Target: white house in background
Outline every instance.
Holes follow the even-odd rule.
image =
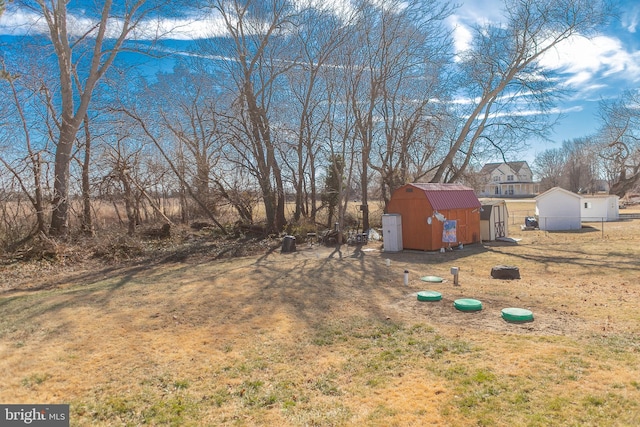
[[[597,194],[595,195],[583,195],[581,202],[581,217],[582,221],[589,222],[614,221],[619,220],[619,197],[615,195],[603,194]]]
[[[527,162],[525,161],[516,161],[518,162],[495,163],[489,163],[484,165],[480,172],[484,180],[485,184],[483,188],[479,192],[478,196],[483,197],[531,197],[539,192],[539,183],[533,181],[533,174]]]
[[[535,197],[536,203],[536,213],[540,230],[556,231],[573,230],[581,229],[581,208],[582,196],[559,187],[555,187]]]

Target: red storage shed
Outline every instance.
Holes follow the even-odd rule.
[[[420,183],[411,183],[403,186],[394,191],[387,209],[389,214],[400,214],[402,218],[402,234],[403,248],[428,251],[450,246],[456,246],[460,243],[467,244],[480,242],[480,214],[481,204],[471,188],[458,184]]]

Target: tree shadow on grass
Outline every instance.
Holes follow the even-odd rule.
[[[550,234],[586,234],[595,232],[599,232],[602,230],[601,229],[588,225],[581,225],[583,226],[579,229],[571,230],[543,230]]]
[[[380,252],[379,257],[383,259],[390,259],[391,262],[401,262],[413,264],[437,264],[457,262],[462,262],[466,258],[475,256],[479,254],[487,252],[487,248],[482,244],[477,243],[466,245],[461,249],[444,250],[446,252],[434,251],[404,250],[401,252]],[[497,244],[503,246],[515,246],[516,244],[511,243]]]
[[[555,251],[551,253],[543,248],[536,248],[526,252],[511,252],[506,255],[515,259],[524,261],[537,263],[548,267],[552,265],[560,266],[565,265],[579,267],[591,272],[595,275],[606,275],[607,270],[616,271],[621,269],[629,271],[636,271],[640,272],[640,264],[634,255],[629,253],[613,252],[608,252],[605,254],[596,254],[573,248],[568,243],[560,255]]]

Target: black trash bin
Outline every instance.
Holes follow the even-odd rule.
[[[296,251],[295,236],[291,236],[287,235],[289,236],[284,236],[282,246],[281,253],[287,253],[294,252]]]

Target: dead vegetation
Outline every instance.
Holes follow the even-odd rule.
[[[29,286],[39,286],[40,282],[50,280],[53,275],[63,277],[76,271],[119,268],[144,264],[150,265],[171,262],[198,262],[203,259],[214,260],[262,254],[280,246],[280,239],[235,228],[228,236],[222,236],[210,227],[187,227],[181,226],[167,227],[162,226],[142,228],[137,236],[130,236],[120,229],[111,233],[105,232],[98,238],[86,238],[81,236],[70,241],[59,241],[41,234],[25,241],[15,249],[0,255],[0,270],[4,278],[0,288],[5,290]]]

